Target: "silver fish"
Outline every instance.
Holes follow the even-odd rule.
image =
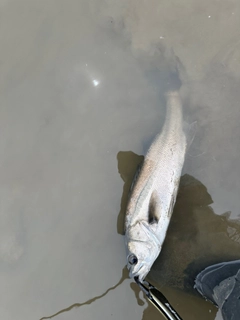
[[[127,206],[125,222],[125,240],[127,252],[127,265],[130,277],[138,277],[139,281],[143,281],[160,252],[164,241],[176,199],[181,173],[189,140],[186,131],[194,131],[195,123],[184,130],[182,116],[182,106],[180,97],[178,91],[171,91],[166,94],[167,108],[166,119],[161,133],[156,136],[147,153],[132,189],[130,198]]]

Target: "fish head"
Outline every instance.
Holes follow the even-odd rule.
[[[142,282],[149,272],[153,264],[160,252],[161,248],[159,241],[154,232],[151,226],[145,221],[139,221],[133,226],[128,229],[125,236],[126,236],[127,262],[127,267],[129,271],[129,276],[132,278],[138,277],[138,281]]]

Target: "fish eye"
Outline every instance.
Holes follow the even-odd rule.
[[[129,254],[128,261],[130,265],[136,265],[138,261],[137,257],[133,254],[131,254],[130,256]]]

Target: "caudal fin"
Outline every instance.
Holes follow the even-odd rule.
[[[195,121],[190,124],[189,124],[185,122],[184,121],[183,129],[186,136],[187,146],[187,148],[188,150],[193,141],[196,134],[197,128],[197,121]]]

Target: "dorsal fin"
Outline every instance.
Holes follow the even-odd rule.
[[[161,203],[158,195],[156,191],[154,190],[151,196],[149,204],[148,213],[148,220],[149,224],[157,224],[160,218],[161,212]]]

